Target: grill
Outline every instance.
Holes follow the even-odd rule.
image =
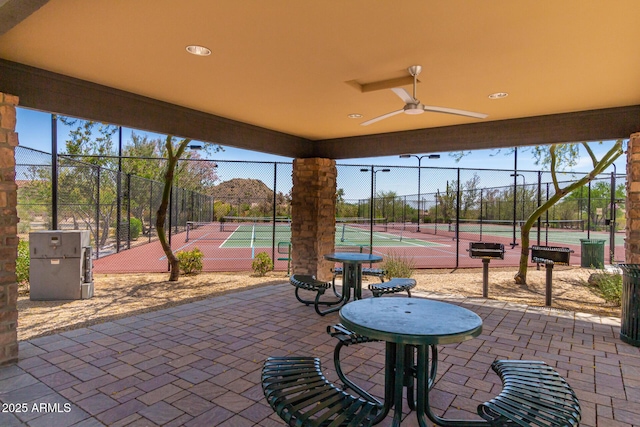
[[[532,262],[555,265],[569,265],[570,255],[573,251],[569,248],[565,247],[533,246],[531,246],[531,252]]]
[[[468,251],[471,258],[494,259],[504,259],[504,245],[500,243],[476,242],[470,242]]]
[[[504,245],[500,243],[478,242],[470,242],[468,251],[471,258],[478,258],[482,259],[483,265],[483,297],[488,299],[488,267],[491,259],[504,259]]]
[[[569,265],[570,254],[574,251],[566,247],[533,246],[531,246],[531,256],[532,262],[545,264],[546,272],[546,280],[545,303],[546,306],[551,306],[552,302],[552,274],[554,265]]]

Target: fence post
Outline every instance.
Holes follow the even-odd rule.
[[[455,232],[456,238],[456,268],[460,267],[459,266],[459,255],[460,233],[460,175],[460,168],[457,168],[457,183],[456,206],[456,234]]]
[[[277,213],[276,206],[277,196],[276,198],[277,182],[277,164],[278,163],[274,162],[274,170],[273,193],[273,207],[272,211],[273,215],[272,242],[272,261],[276,259],[275,251],[276,245],[276,219]]]
[[[480,226],[479,241],[482,242],[482,233],[483,227],[482,229],[483,223],[482,207],[483,203],[483,189],[480,189],[480,216],[479,218]]]
[[[614,264],[615,252],[615,243],[616,221],[616,201],[615,197],[616,189],[616,167],[613,163],[614,168],[614,172],[611,172],[611,187],[610,194],[611,192],[610,205],[611,203],[610,212],[610,264]]]
[[[439,191],[439,187],[436,191],[435,198],[435,221],[434,234],[437,235],[438,215],[438,209]]]
[[[128,225],[127,236],[127,249],[131,249],[131,175],[130,172],[127,176],[127,193],[126,191],[127,199],[127,221]]]
[[[58,177],[57,132],[57,116],[53,113],[51,116],[51,141],[52,145],[51,162],[52,166],[51,175],[52,184],[51,195],[52,199],[51,214],[51,230],[58,230]]]
[[[118,128],[118,166],[116,187],[116,195],[117,193],[116,202],[116,253],[120,252],[121,224],[122,217],[121,219],[122,199],[121,201],[122,193],[122,185],[121,181],[122,167],[122,128],[120,125]]]
[[[95,217],[96,223],[95,227],[96,231],[95,236],[96,242],[95,240],[96,250],[96,259],[99,258],[100,240],[100,188],[101,174],[101,170],[100,166],[96,166],[97,168],[96,198],[96,210]]]
[[[121,227],[121,216],[122,202],[121,198],[123,197],[122,193],[121,182],[121,163],[119,163],[119,171],[117,172],[116,189],[116,237],[116,253],[120,252]],[[119,157],[119,162],[121,162],[121,157]]]
[[[151,239],[153,224],[152,225],[153,217],[153,205],[152,207],[153,201],[153,181],[150,181],[150,189],[149,210],[149,219],[148,238],[148,242],[151,243]]]
[[[542,179],[542,172],[538,170],[538,188],[537,203],[538,209],[541,205],[541,197],[542,197],[541,193]],[[539,216],[537,220],[538,225],[537,236],[537,245],[540,246],[541,232],[540,227],[541,229],[541,216]]]
[[[169,202],[169,207],[168,228],[168,241],[170,247],[171,245],[172,230],[173,210],[173,187],[172,185],[170,189]],[[168,267],[170,267],[169,261],[168,263]]]
[[[587,218],[587,239],[590,239],[591,223],[591,181],[589,181],[588,186],[588,194],[587,209],[588,213]]]

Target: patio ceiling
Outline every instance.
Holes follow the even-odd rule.
[[[390,1],[192,0],[95,0],[82,2],[69,0],[0,0],[0,91],[20,96],[21,106],[293,157],[353,158],[397,154],[623,138],[640,130],[640,55],[638,51],[640,4],[637,0],[492,1],[488,2],[420,0]],[[416,116],[401,114],[365,127],[360,122],[402,108],[404,102],[387,88],[363,92],[369,83],[408,77],[407,66],[423,65],[416,94],[424,104],[487,113],[484,120],[431,112]],[[184,48],[194,44],[208,47],[213,53],[205,57],[191,56]],[[492,100],[487,96],[496,92],[508,92],[507,98]],[[382,84],[411,89],[410,82]],[[353,112],[364,116],[358,120],[347,117]]]

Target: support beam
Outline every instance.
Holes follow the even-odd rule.
[[[109,123],[142,130],[166,134],[250,150],[291,157],[311,157],[313,143],[303,138],[232,120],[105,86],[28,66],[0,59],[0,92],[17,94],[23,107],[64,115]]]
[[[0,0],[0,35],[3,35],[32,14],[49,1],[50,0]]]
[[[553,144],[557,143],[625,139],[631,134],[640,130],[640,105],[531,117],[415,130],[363,136],[340,138],[315,142],[315,156],[323,158],[344,159],[350,158],[386,156],[407,153],[439,152]]]

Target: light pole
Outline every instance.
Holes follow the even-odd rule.
[[[398,157],[403,158],[407,158],[414,157],[418,159],[418,190],[417,209],[418,213],[417,232],[420,232],[420,209],[421,205],[420,201],[421,195],[420,185],[421,177],[421,162],[422,158],[439,159],[441,155],[437,154],[421,155],[421,156],[413,154],[403,154]]]
[[[359,170],[362,172],[367,172],[371,171],[371,186],[370,209],[370,253],[372,253],[373,241],[373,235],[374,213],[375,184],[376,183],[375,178],[376,173],[381,172],[390,172],[390,169],[387,168],[383,169],[375,170],[374,166],[371,166],[371,168],[363,168]]]
[[[525,177],[523,174],[517,173],[516,174],[512,174],[509,176],[513,176],[517,177],[518,176],[522,177],[523,181],[522,201],[522,220],[524,223],[525,217],[525,194],[526,184]],[[515,191],[514,190],[514,200],[516,196]]]

